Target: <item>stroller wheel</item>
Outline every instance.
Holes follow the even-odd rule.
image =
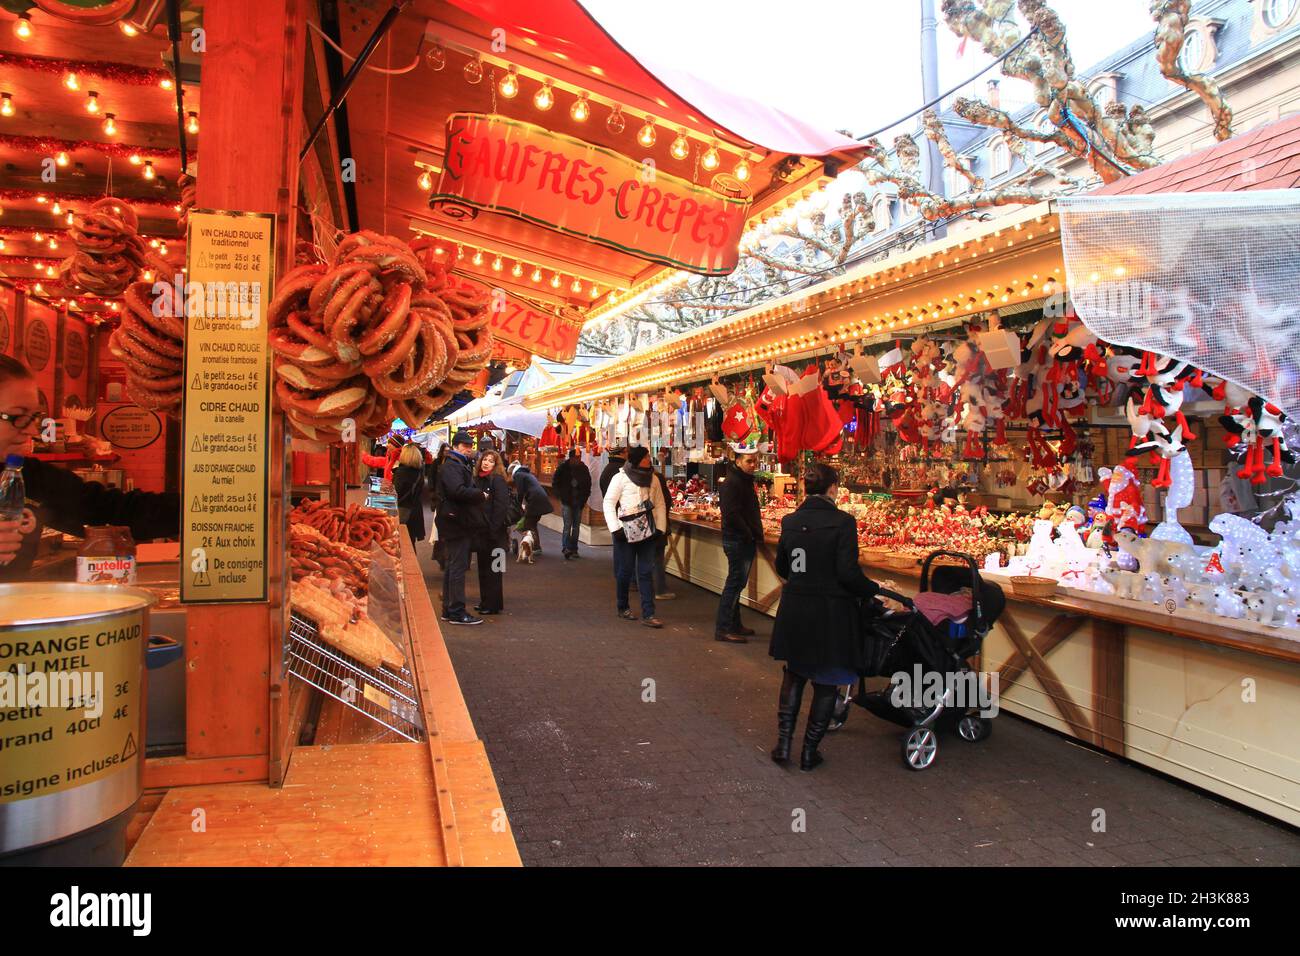
[[[957,725],[957,730],[960,737],[964,740],[971,742],[979,742],[989,737],[992,732],[992,723],[991,719],[972,714],[962,716]]]
[[[918,771],[926,769],[933,763],[937,755],[938,737],[930,727],[918,726],[913,728],[903,740],[902,751],[903,762],[911,769]]]
[[[840,690],[837,697],[835,707],[827,729],[832,732],[841,729],[846,722],[849,715],[851,700],[852,688]]]

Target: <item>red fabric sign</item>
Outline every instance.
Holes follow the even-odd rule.
[[[724,275],[733,271],[750,204],[749,198],[729,198],[604,148],[530,124],[496,115],[453,113],[448,118],[444,164],[437,189],[430,197],[430,207],[447,216],[462,219],[470,217],[466,207],[505,214],[668,266],[702,274]]]
[[[493,289],[491,293],[491,326],[494,338],[532,354],[563,363],[571,362],[575,356],[582,325],[580,320],[536,310],[526,302],[500,289]]]

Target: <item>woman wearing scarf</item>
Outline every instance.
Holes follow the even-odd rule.
[[[629,450],[626,464],[613,477],[604,496],[603,508],[608,528],[612,535],[615,554],[617,608],[620,617],[627,620],[638,619],[629,606],[629,590],[634,570],[638,580],[638,591],[642,607],[641,624],[653,628],[662,628],[663,624],[655,615],[653,576],[655,549],[655,536],[651,535],[639,541],[628,542],[624,529],[624,520],[649,511],[656,531],[666,535],[668,527],[667,505],[659,486],[652,476],[650,451],[643,446],[635,446]]]

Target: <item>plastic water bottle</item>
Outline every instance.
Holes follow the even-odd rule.
[[[16,454],[9,454],[5,461],[5,468],[0,477],[0,521],[21,521],[26,507],[25,486],[22,474],[23,456]]]

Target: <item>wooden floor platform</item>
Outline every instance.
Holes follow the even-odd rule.
[[[262,784],[229,784],[171,789],[163,796],[128,857],[127,866],[447,866],[442,833],[445,825],[456,826],[465,865],[519,865],[519,858],[494,785],[483,784],[492,779],[481,743],[454,743],[447,751],[448,774],[474,786],[463,798],[457,793],[455,822],[441,820],[427,745],[415,743],[358,744],[296,748],[283,788],[274,789]]]

